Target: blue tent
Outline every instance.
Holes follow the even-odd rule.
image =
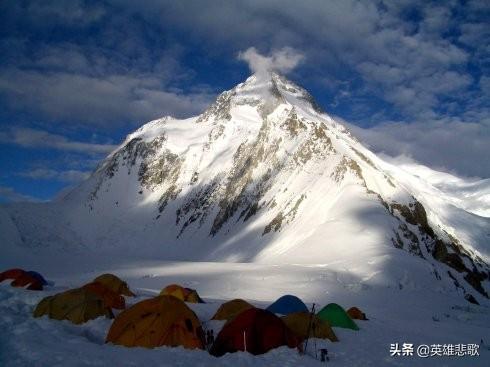
[[[295,296],[291,295],[286,295],[281,297],[268,307],[267,310],[274,313],[286,315],[291,313],[300,312],[308,312],[308,308],[303,302],[302,300]]]
[[[28,274],[34,278],[38,280],[39,280],[42,285],[47,285],[48,283],[43,276],[39,273],[35,271],[27,271],[27,275]]]

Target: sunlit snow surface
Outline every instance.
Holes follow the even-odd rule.
[[[402,170],[410,174],[429,185],[432,185],[440,196],[455,206],[482,217],[490,217],[490,179],[475,179],[468,178],[464,179],[445,172],[441,172],[413,162],[411,163],[406,162],[397,166]]]
[[[334,366],[487,366],[490,362],[490,351],[481,345],[479,357],[434,357],[425,359],[416,357],[389,357],[390,343],[439,344],[479,344],[482,338],[488,345],[490,338],[490,311],[488,307],[471,305],[458,296],[435,292],[420,287],[414,275],[408,275],[397,284],[383,284],[382,279],[357,279],[345,268],[327,265],[321,266],[288,265],[276,266],[249,264],[198,263],[169,262],[165,263],[133,263],[123,267],[85,270],[86,266],[77,265],[46,268],[44,273],[56,284],[42,293],[12,288],[6,284],[0,285],[0,366],[290,366],[320,366],[320,362],[314,359],[314,348],[327,347],[331,358],[328,365]],[[83,284],[103,271],[111,271],[126,279],[139,296],[128,300],[130,304],[152,296],[169,283],[179,283],[185,286],[196,288],[207,304],[189,304],[207,328],[214,328],[217,333],[223,323],[209,320],[222,302],[237,297],[245,298],[260,307],[265,307],[283,294],[290,293],[302,297],[310,308],[314,301],[317,309],[330,302],[336,302],[347,308],[355,304],[367,313],[369,321],[357,321],[360,331],[335,328],[339,343],[310,339],[308,355],[302,357],[294,350],[283,347],[257,357],[241,352],[214,358],[206,352],[164,347],[152,349],[120,347],[103,343],[112,320],[100,318],[79,326],[46,318],[34,319],[30,314],[41,297]]]

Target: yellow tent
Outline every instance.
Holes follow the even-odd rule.
[[[40,301],[33,313],[34,317],[40,317],[46,315],[50,318],[60,320],[68,320],[76,324],[80,324],[99,317],[104,316],[112,318],[113,316],[111,309],[105,306],[103,299],[87,289],[80,288],[71,290],[51,296],[45,298]]]
[[[114,292],[120,295],[131,296],[131,297],[136,295],[132,292],[131,292],[126,282],[125,282],[118,277],[112,274],[102,274],[93,280],[93,282],[97,282],[102,284]]]
[[[151,348],[161,346],[183,346],[189,349],[199,348],[204,349],[204,334],[199,320],[193,311],[182,301],[172,296],[160,296],[142,301],[134,305],[117,316],[112,325],[105,341],[129,347],[144,347]]]
[[[186,297],[185,292],[186,294],[185,289],[181,286],[176,284],[172,284],[167,286],[163,289],[162,290],[159,295],[166,295],[175,297],[184,302]]]
[[[125,309],[125,300],[123,296],[118,294],[105,286],[101,283],[97,282],[93,282],[87,284],[81,287],[93,293],[103,300],[106,307],[118,309]]]
[[[339,341],[338,339],[329,324],[329,323],[307,312],[296,312],[282,317],[283,322],[297,335],[303,339],[309,337],[313,337],[325,339],[328,339],[333,342]]]
[[[186,296],[185,297],[185,302],[194,303],[203,303],[205,302],[201,299],[196,290],[187,288],[185,288],[187,292]]]
[[[172,284],[165,287],[160,293],[160,295],[167,295],[175,297],[185,302],[194,303],[204,303],[195,290],[189,288],[185,288],[176,284]]]
[[[212,318],[214,320],[227,320],[227,321],[231,319],[238,314],[243,311],[254,307],[249,303],[241,299],[235,299],[222,304],[219,308],[215,314]]]

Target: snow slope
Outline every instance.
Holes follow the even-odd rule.
[[[404,171],[437,189],[437,196],[441,197],[446,201],[457,207],[466,211],[482,217],[490,218],[490,179],[463,179],[445,172],[440,172],[412,161],[405,159],[404,162],[396,162],[398,168]],[[394,160],[386,157],[389,160]]]

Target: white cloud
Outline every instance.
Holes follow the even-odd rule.
[[[286,72],[296,65],[299,58],[289,56],[296,54],[306,57],[309,61],[299,73],[310,80],[324,79],[329,76],[340,81],[356,80],[357,86],[352,92],[354,97],[375,97],[384,101],[406,119],[420,118],[433,115],[446,108],[446,104],[457,99],[461,109],[467,108],[470,98],[468,88],[475,83],[467,66],[469,62],[475,63],[475,55],[456,41],[454,34],[462,32],[460,41],[471,42],[476,45],[488,45],[483,29],[485,22],[469,20],[478,16],[485,8],[482,3],[470,2],[464,6],[454,1],[441,4],[419,0],[365,2],[353,0],[312,0],[301,2],[290,0],[273,0],[267,1],[245,0],[238,2],[212,2],[204,8],[197,3],[148,1],[141,7],[127,0],[112,0],[150,21],[156,19],[166,26],[185,31],[214,50],[226,50],[246,49],[239,54],[239,58],[249,63],[251,70],[257,73],[284,66]],[[286,56],[284,65],[280,58],[260,53],[256,50],[284,50],[285,45],[297,50]],[[415,18],[406,17],[410,13],[418,14]],[[479,26],[466,25],[468,20]],[[343,93],[332,88],[331,93]]]
[[[376,153],[386,154],[392,157],[407,157],[430,167],[468,177],[490,178],[490,161],[485,158],[489,155],[490,127],[490,120],[475,122],[464,122],[457,120],[450,120],[420,121],[407,124],[398,122],[385,123],[369,128],[363,128],[349,123],[337,117],[339,121],[343,122],[363,143]]]
[[[277,50],[272,51],[269,56],[265,56],[259,53],[255,47],[251,47],[246,50],[238,54],[238,59],[247,62],[249,67],[252,72],[258,75],[263,75],[269,72],[275,71],[286,74],[292,70],[304,59],[304,55],[294,49],[287,47]]]
[[[445,103],[444,99],[457,100],[463,109],[470,98],[467,89],[474,82],[469,75],[468,62],[477,63],[470,51],[455,40],[454,34],[462,33],[458,40],[483,52],[488,43],[488,29],[478,16],[489,9],[484,1],[470,1],[464,6],[453,1],[437,4],[420,0],[364,2],[353,0],[311,0],[304,2],[284,0],[225,2],[210,2],[205,8],[198,2],[149,0],[141,3],[127,0],[110,0],[98,8],[79,1],[65,12],[63,2],[57,1],[48,5],[32,5],[30,10],[47,22],[48,16],[65,14],[68,19],[105,17],[102,32],[94,34],[94,42],[86,41],[73,47],[48,42],[49,49],[34,55],[34,64],[6,70],[4,78],[0,77],[0,87],[12,103],[22,108],[35,109],[55,119],[84,118],[83,122],[114,124],[127,120],[143,122],[169,113],[181,117],[200,112],[215,96],[205,91],[192,93],[171,88],[160,76],[174,75],[181,56],[185,57],[185,43],[173,46],[177,51],[170,51],[148,45],[145,41],[149,32],[152,39],[170,29],[174,32],[184,32],[189,38],[212,50],[209,59],[226,57],[242,48],[239,58],[247,62],[254,72],[272,70],[287,73],[306,57],[308,62],[303,69],[305,78],[320,80],[328,76],[341,81],[356,79],[364,83],[351,92],[355,96],[374,96],[388,102],[402,114],[411,118],[430,115]],[[126,20],[135,13],[145,26]],[[39,73],[39,67],[56,69],[56,73]],[[164,70],[156,70],[155,62],[163,59]],[[413,13],[420,15],[418,19],[409,19],[404,15]],[[273,50],[268,56],[256,50]],[[19,58],[12,58],[12,65],[19,65]]]
[[[26,148],[45,148],[91,154],[103,154],[108,153],[115,149],[118,145],[108,144],[89,143],[71,140],[63,136],[50,133],[45,131],[28,128],[13,128],[5,132],[0,132],[0,142],[6,144],[14,144]]]
[[[185,93],[176,89],[168,90],[157,76],[122,74],[110,74],[102,76],[91,76],[77,73],[65,72],[44,72],[23,70],[16,68],[11,68],[7,70],[0,71],[0,94],[5,94],[13,107],[38,111],[51,118],[79,123],[98,125],[102,127],[115,126],[123,126],[129,122],[140,123],[166,115],[172,115],[178,117],[187,117],[200,112],[209,104],[214,96],[207,90]]]

